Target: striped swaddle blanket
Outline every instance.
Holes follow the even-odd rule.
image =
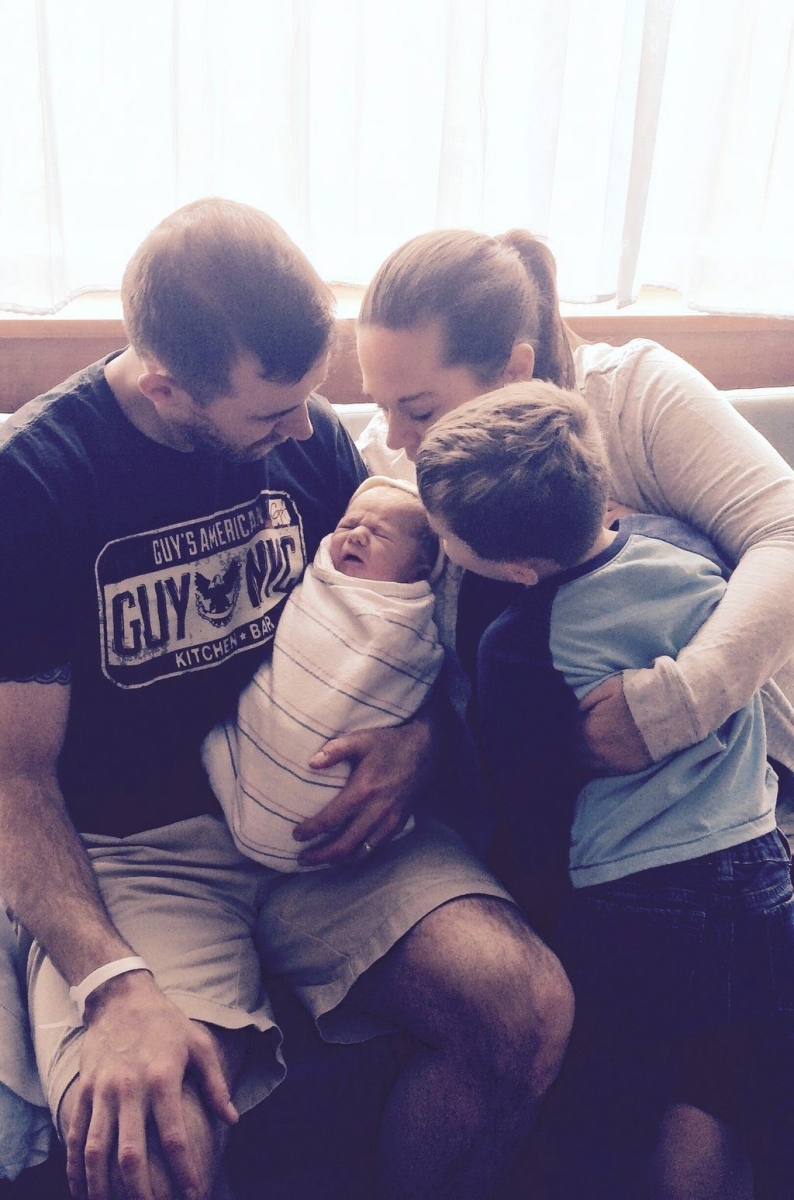
[[[236,718],[214,728],[203,742],[203,762],[240,852],[270,867],[287,872],[302,870],[295,858],[304,847],[291,837],[295,825],[322,809],[344,784],[351,770],[347,762],[316,772],[307,767],[310,759],[330,738],[364,729],[394,726],[411,718],[422,705],[441,668],[443,654],[433,619],[434,595],[427,581],[405,584],[350,578],[332,568],[329,551],[330,534],[323,540],[314,561],[288,599],[276,630],[271,660],[263,664],[240,696]]]

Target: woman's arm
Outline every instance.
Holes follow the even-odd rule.
[[[657,760],[698,741],[738,710],[794,653],[794,471],[696,370],[660,347],[645,342],[626,349],[625,361],[611,373],[601,370],[584,376],[584,391],[598,411],[607,442],[616,499],[633,507],[679,517],[702,530],[735,567],[723,601],[678,659],[660,658],[652,668],[624,673],[622,694],[651,759]]]

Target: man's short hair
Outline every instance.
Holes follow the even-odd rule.
[[[231,370],[241,353],[250,352],[261,362],[264,379],[286,383],[298,382],[327,349],[334,326],[334,297],[297,246],[272,218],[252,207],[225,199],[206,198],[184,206],[164,219],[145,239],[125,269],[121,291],[125,325],[130,342],[139,357],[152,359],[195,399],[203,403],[226,392]]]
[[[536,558],[550,559],[564,568],[581,561],[595,541],[602,524],[608,496],[608,474],[603,446],[594,415],[580,395],[544,381],[535,380],[507,386],[462,405],[440,419],[426,434],[416,455],[417,483],[428,512],[439,516],[448,530],[484,559],[497,562],[520,562]]]

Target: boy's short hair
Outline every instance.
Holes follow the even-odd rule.
[[[595,541],[602,525],[608,497],[608,473],[603,445],[594,415],[580,395],[544,381],[534,380],[505,387],[464,404],[441,418],[426,434],[416,455],[417,485],[428,511],[439,516],[448,530],[485,560],[515,563],[543,557],[565,567],[579,563]]]
[[[230,370],[244,351],[260,360],[266,380],[287,383],[298,382],[327,349],[334,325],[334,297],[303,254],[274,219],[252,207],[222,198],[206,198],[186,205],[164,219],[146,238],[125,268],[121,291],[125,325],[132,347],[139,356],[156,360],[196,401],[207,402],[228,390]]]

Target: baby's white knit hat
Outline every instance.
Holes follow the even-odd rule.
[[[349,503],[365,492],[375,487],[387,486],[399,489],[419,500],[418,488],[413,484],[407,481],[382,475],[372,475],[363,481],[352,495]],[[432,587],[437,583],[443,573],[446,557],[443,550],[439,544],[439,550],[436,562],[428,577],[428,581]]]
[[[374,487],[387,486],[398,488],[417,498],[419,497],[418,489],[415,485],[403,480],[382,475],[372,475],[365,479],[351,496],[351,501],[366,491]]]

